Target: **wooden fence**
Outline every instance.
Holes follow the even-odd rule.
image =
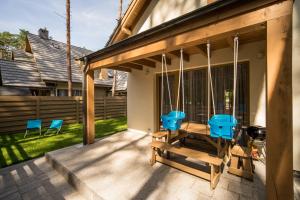
[[[28,119],[41,119],[43,122],[43,127],[48,127],[52,119],[64,119],[64,124],[77,123],[81,123],[82,119],[82,97],[55,97],[43,96],[39,97],[31,96],[0,96],[0,133],[10,133],[24,131],[26,127],[26,123]],[[104,97],[95,99],[95,119],[105,119],[126,116],[127,110],[127,104],[126,97]]]

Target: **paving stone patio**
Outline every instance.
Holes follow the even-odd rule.
[[[62,199],[71,200],[75,199],[78,200],[82,200],[86,199],[83,197],[71,187],[63,177],[54,170],[51,167],[46,161],[45,158],[40,158],[38,159],[32,160],[15,165],[6,168],[0,169],[0,200],[21,200],[19,199],[28,200],[64,200]]]
[[[259,162],[255,162],[256,172],[253,183],[227,173],[227,166],[221,177],[219,184],[215,190],[211,190],[209,182],[202,179],[158,163],[153,166],[149,166],[150,150],[149,145],[151,141],[151,137],[145,134],[127,131],[109,137],[97,142],[92,145],[84,147],[78,145],[48,153],[47,158],[52,165],[67,178],[72,185],[80,191],[82,195],[89,199],[116,199],[120,200],[124,199],[173,199],[220,199],[224,200],[228,199],[232,200],[239,199],[265,199],[265,168],[263,164]]]
[[[22,199],[24,200],[65,199],[69,200],[100,199],[116,199],[120,200],[125,199],[154,199],[158,200],[173,199],[181,200],[198,199],[219,199],[223,200],[230,199],[249,199],[253,200],[258,199],[265,199],[265,193],[264,189],[265,181],[265,168],[263,164],[259,162],[255,162],[255,175],[253,183],[227,173],[226,167],[215,190],[211,190],[208,182],[204,180],[161,164],[157,163],[152,167],[149,164],[149,143],[151,139],[148,135],[126,131],[109,137],[99,141],[92,145],[84,147],[81,145],[76,145],[47,154],[48,163],[45,158],[41,158],[29,161],[6,168],[0,169],[0,200]],[[295,199],[300,200],[300,178],[295,178]],[[75,190],[70,184],[76,188]],[[57,171],[52,168],[53,166]]]

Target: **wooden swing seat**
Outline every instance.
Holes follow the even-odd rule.
[[[153,165],[157,161],[175,168],[202,178],[206,180],[210,181],[211,186],[211,190],[215,188],[219,180],[221,172],[221,167],[223,160],[217,157],[210,155],[210,154],[198,151],[183,147],[179,147],[168,144],[164,142],[154,141],[153,141],[151,145],[152,147],[152,157],[151,164]],[[157,150],[170,152],[179,155],[195,159],[207,164],[210,166],[210,173],[205,172],[176,162],[160,156],[158,155]]]

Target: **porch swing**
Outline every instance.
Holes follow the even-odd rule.
[[[173,110],[171,95],[169,81],[168,74],[168,70],[166,62],[166,57],[164,53],[162,56],[162,64],[161,73],[162,77],[161,86],[161,116],[160,118],[162,123],[162,127],[166,130],[171,131],[176,131],[180,129],[183,119],[185,119],[186,115],[184,111],[184,82],[183,77],[184,79],[183,68],[183,49],[181,49],[180,52],[180,60],[179,75],[178,90],[177,95],[176,110]],[[168,91],[170,108],[171,111],[166,115],[163,114],[163,110],[164,90],[164,71],[166,78]],[[179,109],[180,90],[182,93],[182,111],[179,110]]]
[[[214,115],[209,119],[210,108],[208,106],[208,124],[210,127],[210,137],[217,138],[221,138],[229,140],[233,139],[234,134],[234,130],[237,124],[237,120],[235,117],[236,95],[237,70],[238,54],[238,38],[237,35],[234,39],[234,60],[233,89],[233,108],[232,115],[226,114],[216,114],[214,98],[213,84],[212,81],[211,73],[210,56],[210,46],[209,42],[207,45],[208,67],[208,84],[210,84],[211,91],[213,110]],[[209,95],[209,90],[208,93]]]

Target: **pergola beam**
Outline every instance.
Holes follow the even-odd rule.
[[[182,57],[181,56],[180,50],[178,51],[177,49],[176,51],[168,52],[171,54],[177,57],[178,58]],[[188,54],[184,52],[183,53],[183,60],[187,62],[191,61],[190,60],[190,58],[189,54]]]
[[[227,44],[228,44],[231,49],[234,49],[234,41],[232,40],[234,40],[232,36],[228,36],[226,39]]]
[[[194,46],[198,49],[199,53],[205,57],[207,57],[207,49],[206,44],[202,44]]]
[[[150,60],[144,59],[139,59],[141,60],[136,60],[131,63],[135,63],[138,64],[148,67],[155,68],[156,67],[156,63]]]
[[[120,65],[127,68],[129,68],[138,70],[142,70],[143,68],[143,66],[138,64],[130,63],[124,63]]]
[[[118,66],[112,66],[114,67],[109,67],[109,69],[111,69],[121,71],[129,72],[129,74],[132,70],[129,68]]]
[[[153,60],[157,62],[161,62],[162,58],[162,56],[160,55],[156,55],[154,56],[148,57],[147,59]],[[166,63],[169,65],[171,65],[171,58],[167,56],[166,57]]]
[[[294,199],[293,192],[293,125],[292,123],[293,119],[292,112],[293,112],[292,93],[292,15],[286,16],[271,20],[267,22],[267,82],[267,117],[266,124],[267,128],[266,157],[266,176],[267,198],[270,199]],[[292,5],[290,9],[292,10]]]
[[[86,117],[87,121],[86,125],[86,129],[85,133],[87,134],[85,138],[86,138],[86,144],[90,144],[94,143],[95,137],[95,126],[94,122],[95,118],[95,114],[94,97],[94,71],[90,70],[89,70],[86,75],[86,88],[87,92],[86,97],[86,105],[87,115]]]
[[[205,26],[186,32],[173,36],[148,44],[139,44],[142,46],[117,54],[118,55],[105,56],[105,58],[97,58],[97,60],[90,62],[91,70],[99,68],[103,68],[115,65],[119,65],[126,62],[132,62],[132,61],[149,57],[152,59],[158,58],[157,61],[161,60],[161,56],[157,55],[166,52],[174,51],[182,48],[194,46],[199,44],[204,43],[209,39],[224,37],[237,34],[238,33],[248,32],[252,29],[255,29],[255,26],[259,26],[269,20],[283,16],[284,16],[290,13],[289,6],[293,2],[288,0],[273,5],[268,7],[262,8],[246,13],[240,15],[232,18],[227,19]]]
[[[132,34],[132,31],[128,28],[127,27],[123,27],[122,26],[121,31],[129,36],[133,35]]]

